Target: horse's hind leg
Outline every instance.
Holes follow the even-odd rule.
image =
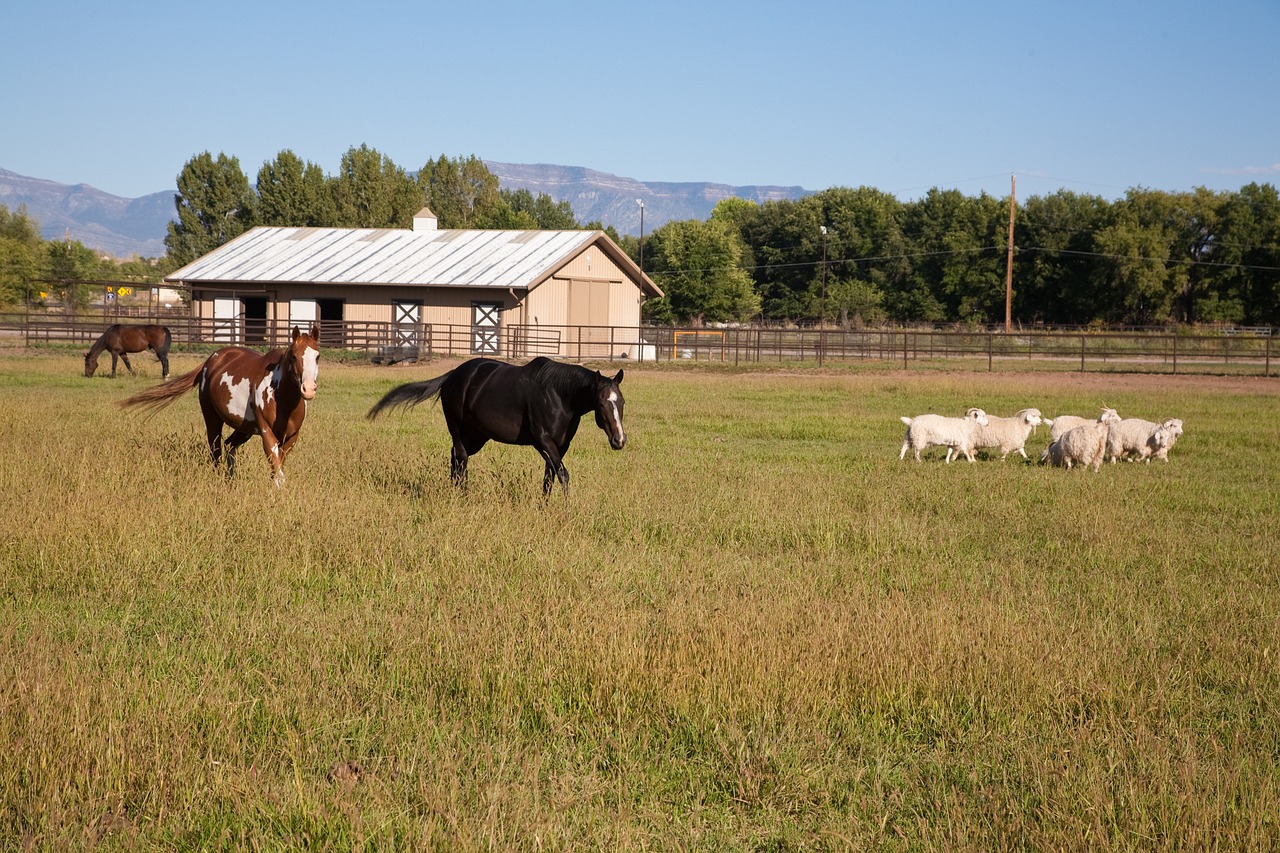
[[[201,406],[206,428],[206,434],[213,466],[215,470],[218,468],[224,453],[224,449],[228,449],[228,461],[230,457],[230,449],[224,447],[225,443],[222,436],[223,422],[215,408],[202,397]]]
[[[226,453],[227,477],[233,477],[235,470],[235,458],[237,449],[251,438],[254,434],[253,428],[246,430],[242,428],[232,432],[223,442]]]
[[[466,448],[460,440],[455,440],[451,453],[450,462],[450,474],[452,482],[457,486],[465,489],[467,482],[467,468],[469,455]]]
[[[167,350],[157,350],[156,354],[162,366],[162,378],[167,379],[169,372],[169,362],[167,356]]]
[[[206,434],[213,466],[216,470],[219,466],[223,453],[222,424],[220,420],[216,418],[211,419],[206,415]]]
[[[475,434],[460,433],[453,436],[454,440],[451,455],[451,479],[455,485],[465,489],[467,484],[468,476],[468,461],[470,456],[475,454],[487,443],[488,439]]]

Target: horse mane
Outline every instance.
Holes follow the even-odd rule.
[[[86,354],[86,360],[95,356],[110,345],[108,340],[114,329],[118,335],[119,324],[114,324],[103,331],[94,342],[89,350]]]
[[[593,372],[579,365],[560,362],[541,356],[529,362],[525,367],[539,383],[557,392],[562,396],[571,396],[588,386],[594,376]]]

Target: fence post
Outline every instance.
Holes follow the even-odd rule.
[[[1082,333],[1081,338],[1081,362],[1080,371],[1083,372],[1085,371],[1085,337]]]
[[[1270,374],[1271,346],[1271,338],[1269,334],[1265,341],[1265,357],[1264,376],[1269,378]]]
[[[988,334],[988,368],[989,372],[993,372],[993,348],[994,334],[990,332]]]
[[[1177,358],[1177,335],[1175,332],[1172,336],[1172,350],[1173,372],[1176,375],[1178,371]]]
[[[908,332],[904,330],[904,343],[903,347],[904,365],[904,369],[907,369],[908,365]]]

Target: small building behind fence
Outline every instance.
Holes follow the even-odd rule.
[[[641,304],[663,293],[603,231],[577,231],[438,229],[436,217],[425,207],[415,218],[412,229],[257,227],[167,276],[165,281],[190,290],[192,318],[211,331],[212,340],[260,345],[278,340],[283,328],[319,323],[324,346],[373,349],[388,360],[417,357],[418,351],[517,358],[532,355],[579,358],[617,358],[639,344]],[[380,340],[347,341],[351,329],[379,329]],[[466,329],[465,333],[427,339],[432,328]],[[616,328],[636,329],[635,340],[619,340]]]

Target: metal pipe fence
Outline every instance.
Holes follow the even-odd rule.
[[[1271,376],[1272,337],[1270,328],[1169,332],[1022,331],[1011,334],[990,330],[867,329],[855,330],[744,327],[719,329],[704,328],[513,325],[482,329],[461,325],[320,321],[321,346],[363,353],[379,363],[479,354],[502,358],[526,358],[542,355],[572,361],[624,359],[650,363],[714,363],[731,365],[879,363],[909,369],[934,364],[952,364],[991,371],[1024,369],[1094,372],[1220,373]],[[237,344],[264,348],[284,345],[294,325],[283,321],[214,319],[166,315],[130,318],[132,322],[157,322],[169,326],[176,346]],[[18,340],[25,346],[62,342],[88,345],[119,316],[106,316],[17,313],[0,315],[0,340]]]

